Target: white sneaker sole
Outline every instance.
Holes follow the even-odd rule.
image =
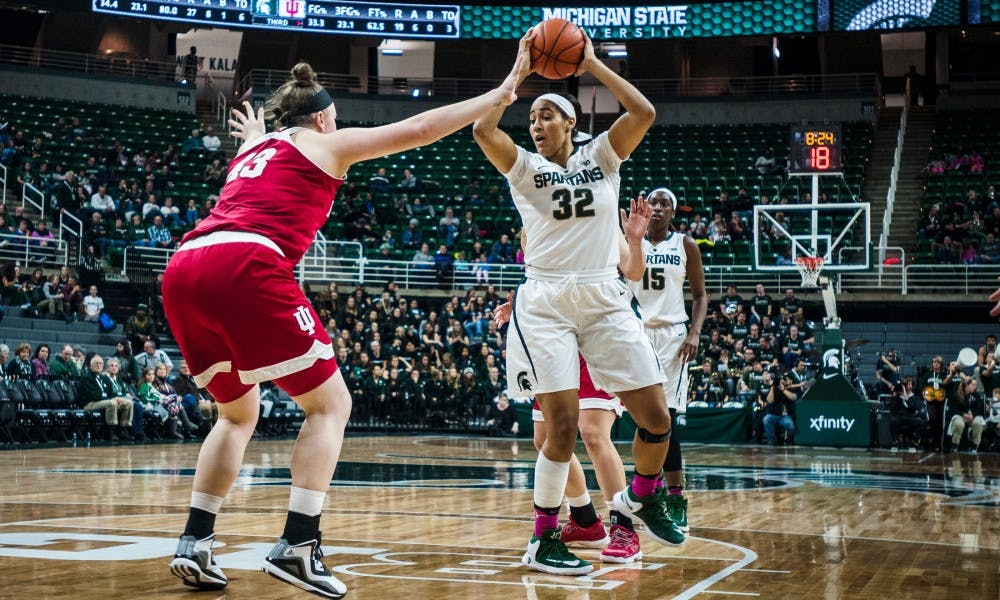
[[[603,539],[599,540],[589,541],[581,540],[569,542],[564,542],[568,548],[582,548],[595,549],[604,548],[610,541],[610,537],[606,535]]]
[[[184,584],[190,587],[207,590],[215,590],[225,588],[229,581],[222,581],[210,576],[204,571],[200,567],[197,562],[183,557],[176,557],[171,561],[170,566],[171,573],[182,580]]]
[[[642,551],[640,551],[631,557],[621,557],[609,556],[602,554],[600,556],[600,560],[604,562],[620,564],[631,564],[637,561],[641,561],[643,557]]]
[[[332,593],[327,590],[316,587],[295,577],[269,562],[265,561],[262,566],[262,571],[279,580],[297,587],[305,591],[318,595],[322,597],[336,600],[342,598],[347,592],[346,586],[344,586],[344,592]],[[345,585],[335,578],[333,578],[338,584]]]
[[[537,562],[526,554],[522,559],[522,563],[529,568],[538,571],[549,574],[558,575],[581,575],[589,573],[594,569],[592,564],[580,567],[554,567]]]

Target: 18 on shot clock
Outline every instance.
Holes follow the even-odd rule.
[[[790,158],[789,173],[807,174],[838,173],[842,171],[841,150],[842,145],[841,134],[841,126],[837,125],[793,125],[791,131]]]

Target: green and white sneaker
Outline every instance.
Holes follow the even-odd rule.
[[[640,498],[633,495],[630,487],[613,495],[612,504],[615,509],[629,517],[644,524],[649,535],[655,540],[665,545],[680,545],[686,540],[686,536],[671,519],[668,514],[668,508],[665,498],[666,494],[657,492]]]
[[[592,564],[579,558],[570,552],[562,541],[560,528],[544,532],[541,537],[532,536],[525,554],[522,559],[522,563],[532,569],[546,573],[558,575],[581,575],[591,572],[593,568]]]
[[[671,521],[683,532],[687,534],[690,530],[687,518],[687,512],[688,502],[686,497],[682,495],[669,495],[669,492],[666,497],[667,514]]]

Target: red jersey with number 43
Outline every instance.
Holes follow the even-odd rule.
[[[274,242],[292,264],[298,263],[313,241],[318,230],[325,224],[335,196],[343,180],[333,177],[304,155],[291,139],[292,135],[302,128],[291,128],[265,135],[253,146],[232,160],[227,179],[217,203],[209,216],[183,238],[183,242],[215,232],[224,231],[235,231],[259,234]]]

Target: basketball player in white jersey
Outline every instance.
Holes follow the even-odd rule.
[[[535,466],[535,530],[522,561],[531,568],[553,574],[580,575],[591,571],[594,566],[570,553],[559,537],[558,517],[575,445],[579,410],[580,354],[587,360],[595,386],[620,397],[638,425],[632,453],[637,467],[630,487],[614,495],[615,506],[629,517],[643,522],[654,539],[666,544],[683,543],[684,535],[666,516],[665,498],[655,488],[666,454],[671,425],[661,385],[665,378],[652,348],[643,339],[642,324],[629,305],[628,287],[617,276],[619,166],[634,151],[655,119],[654,107],[637,89],[597,59],[588,38],[578,75],[587,71],[608,88],[625,110],[608,131],[578,149],[572,142],[578,110],[567,97],[548,93],[534,100],[528,117],[535,153],[518,146],[497,126],[504,112],[501,106],[476,121],[472,133],[489,160],[507,178],[527,235],[525,250],[525,282],[520,285],[514,303],[508,345],[508,382],[513,395],[535,395],[546,417],[547,435]]]
[[[672,421],[676,421],[676,413],[685,411],[687,391],[688,364],[697,354],[700,334],[707,311],[707,300],[701,254],[693,238],[670,230],[677,203],[675,195],[665,187],[651,191],[647,201],[653,212],[642,247],[646,267],[642,282],[629,282],[640,308],[646,333],[652,342],[667,377],[664,390]],[[678,439],[675,433],[671,438],[668,453],[663,468],[667,490],[667,505],[669,517],[685,533],[689,531],[687,520],[687,501],[683,494],[682,456]],[[693,298],[690,327],[683,294],[685,278],[689,283]]]

